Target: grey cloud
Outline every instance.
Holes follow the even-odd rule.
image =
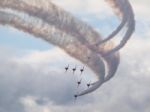
[[[144,45],[148,47],[141,49],[139,51],[129,52],[129,48],[123,52],[122,58],[122,62],[118,71],[115,78],[114,78],[104,85],[94,93],[81,97],[74,103],[74,100],[72,96],[76,91],[76,86],[72,74],[64,74],[64,71],[59,69],[60,72],[56,72],[52,70],[54,72],[45,72],[46,69],[39,69],[39,67],[28,64],[22,63],[18,63],[14,61],[10,58],[11,54],[10,52],[8,61],[8,57],[3,58],[3,63],[0,63],[0,106],[0,110],[3,112],[33,112],[39,108],[42,110],[46,109],[50,112],[70,112],[68,111],[77,112],[75,111],[81,112],[85,111],[90,112],[90,111],[97,112],[101,111],[104,112],[127,112],[125,111],[132,112],[149,112],[150,97],[149,92],[150,94],[149,84],[150,86],[150,78],[148,70],[143,71],[143,69],[147,69],[150,65],[148,63],[149,55],[147,52],[150,46]],[[28,96],[36,97],[38,99],[34,100],[36,105],[32,107],[24,105],[21,101],[22,98],[26,98]],[[51,67],[46,67],[47,71],[51,71]],[[3,52],[3,55],[8,55],[8,52]],[[138,60],[141,60],[142,59],[138,65]],[[140,55],[135,57],[138,53]],[[134,43],[137,45],[140,43]],[[132,51],[134,48],[130,48]]]
[[[55,104],[62,105],[68,104],[73,101],[73,97],[75,84],[71,82],[75,81],[68,75],[73,75],[71,74],[64,74],[64,71],[62,67],[62,73],[53,71],[51,72],[47,72],[47,74],[44,70],[36,68],[35,68],[27,64],[20,64],[12,60],[11,61],[11,57],[9,54],[9,62],[7,57],[4,61],[4,57],[2,63],[0,63],[0,108],[1,110],[5,110],[6,112],[12,111],[16,112],[18,109],[16,108],[21,108],[22,105],[19,103],[20,99],[20,98],[28,96],[34,96],[38,97],[37,103],[42,104],[46,103],[46,101],[42,99],[44,99],[44,98],[51,101]],[[17,112],[21,112],[20,110]],[[2,59],[1,57],[0,60]]]

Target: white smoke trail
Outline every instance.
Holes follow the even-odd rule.
[[[96,39],[95,40],[94,37],[98,38],[101,37],[97,34],[95,32],[92,28],[89,27],[85,24],[75,19],[62,10],[58,10],[57,7],[54,8],[53,4],[50,9],[53,9],[53,11],[49,10],[47,11],[40,9],[41,11],[38,10],[39,7],[35,7],[36,5],[35,6],[28,4],[23,3],[25,2],[20,3],[19,1],[19,6],[15,4],[14,0],[12,1],[14,2],[8,1],[7,0],[4,2],[0,1],[1,4],[0,5],[2,8],[9,8],[14,9],[19,11],[23,11],[25,13],[30,14],[30,16],[38,17],[39,18],[51,25],[54,25],[55,27],[63,32],[66,32],[77,39],[83,44],[84,42],[86,45],[86,47],[83,46],[85,45],[80,45],[74,42],[75,43],[70,43],[69,47],[66,47],[65,51],[71,55],[71,56],[75,57],[80,60],[86,64],[85,62],[88,61],[86,57],[87,56],[88,56],[92,57],[88,63],[88,66],[92,69],[93,67],[93,71],[97,74],[102,81],[104,79],[105,71],[104,65],[102,60],[101,60],[97,54],[90,52],[92,51],[87,50],[88,44],[89,43],[93,44]],[[68,22],[69,21],[67,25],[66,22],[67,21],[61,21],[65,18],[67,18]],[[83,39],[89,37],[87,36],[93,37],[93,38],[85,39]],[[68,30],[65,31],[66,27],[67,27],[69,26]],[[45,17],[46,15],[49,17],[48,19]],[[81,58],[81,56],[84,56],[84,58]],[[86,40],[90,41],[87,43]],[[81,48],[82,49],[84,50],[82,52]],[[81,35],[80,37],[77,35]],[[31,9],[31,10],[28,9],[32,8]],[[57,19],[60,18],[60,20]],[[54,40],[53,43],[55,42]],[[76,48],[78,49],[73,49]],[[92,48],[91,46],[90,48]],[[79,48],[80,50],[78,50]],[[57,14],[58,13],[60,14]],[[54,16],[51,16],[52,15]],[[61,24],[58,24],[59,23]],[[76,35],[73,35],[74,34]],[[88,53],[85,53],[86,52]]]
[[[104,57],[106,62],[107,68],[108,66],[107,70],[108,68],[107,76],[105,75],[104,81],[100,81],[100,80],[96,82],[91,84],[93,86],[87,90],[84,91],[78,94],[77,95],[77,96],[81,96],[82,95],[87,94],[87,91],[90,92],[94,91],[96,89],[100,86],[105,82],[111,79],[114,75],[115,74],[119,64],[119,55],[116,53],[115,52],[117,51],[125,45],[128,40],[131,36],[135,28],[135,23],[133,11],[131,5],[130,7],[130,3],[126,0],[124,2],[120,0],[111,0],[114,5],[115,3],[115,8],[119,9],[118,13],[119,12],[120,12],[123,18],[121,23],[115,31],[106,38],[106,40],[102,41],[102,43],[107,41],[114,37],[124,26],[125,24],[129,25],[126,27],[128,27],[127,31],[120,44],[116,47],[112,49],[105,53]],[[99,44],[98,42],[97,46]],[[111,54],[111,56],[108,55]],[[118,8],[119,7],[121,8]]]
[[[93,86],[85,90],[80,93],[79,93],[75,95],[80,96],[93,92],[94,91],[101,86],[104,82],[103,80],[99,80],[93,84],[91,85]]]
[[[84,23],[78,20],[72,16],[67,12],[66,12],[60,8],[57,7],[48,0],[43,1],[45,2],[40,2],[36,0],[32,0],[32,3],[31,0],[6,0],[4,1],[0,1],[0,7],[5,8],[9,8],[13,10],[22,11],[30,15],[37,17],[41,19],[49,24],[53,25],[63,32],[66,32],[74,37],[78,38],[82,43],[85,43],[87,41],[92,44],[95,44],[98,38],[99,39],[100,39],[100,35],[91,27]],[[80,37],[83,36],[84,34],[84,37]],[[46,4],[46,8],[45,6]]]
[[[98,81],[97,81],[93,83],[91,83],[91,87],[75,95],[80,96],[81,96],[89,93],[96,90],[98,88],[104,83],[111,79],[115,74],[117,71],[119,64],[120,60],[119,53],[117,52],[113,54],[105,57],[103,57],[103,61],[105,62],[105,70],[107,67],[107,73],[106,71],[104,79],[102,79],[99,73]],[[101,48],[105,50],[106,53],[110,48],[114,47],[112,46],[107,46],[106,44],[106,48]]]
[[[128,6],[124,5],[124,3],[125,5],[124,0],[119,0],[116,2],[116,1],[112,3],[116,3],[112,6],[114,7],[112,8],[116,7],[114,8],[119,10],[116,12],[119,12],[119,14],[117,13],[118,16],[120,16],[121,14],[122,18],[121,16],[122,20],[118,27],[107,37],[103,40],[99,40],[101,41],[97,42],[96,46],[97,44],[97,46],[104,43],[108,41],[118,34],[120,31],[121,29],[122,31],[122,29],[125,25],[128,19],[128,16],[126,11],[127,7]]]
[[[127,30],[124,36],[119,45],[115,47],[111,50],[106,53],[105,55],[109,55],[112,54],[117,51],[123,47],[124,47],[124,46],[131,37],[135,29],[135,22],[134,15],[132,7],[128,1],[126,0],[126,6],[128,7],[125,9],[129,11],[123,11],[127,13],[125,14],[128,15],[127,28]]]
[[[133,10],[129,2],[127,1],[129,0],[108,0],[112,6],[113,10],[114,8],[115,10],[120,17],[121,14],[122,20],[121,24],[117,27],[117,29],[112,32],[107,38],[101,41],[100,41],[96,44],[97,46],[104,43],[108,41],[118,34],[127,23],[127,30],[125,35],[118,46],[115,47],[111,50],[105,54],[105,56],[113,53],[117,51],[123,47],[130,38],[133,33],[135,29],[135,23]],[[116,10],[117,8],[117,12]]]
[[[67,47],[67,49],[64,48],[64,45],[67,46],[67,44],[63,42],[64,43],[60,43],[60,40],[56,38],[60,38],[62,36],[54,37],[56,35],[52,35],[56,33],[61,34],[61,32],[59,32],[53,28],[52,32],[50,29],[52,29],[44,24],[34,24],[31,22],[24,21],[23,19],[16,16],[16,15],[0,11],[0,23],[4,25],[7,24],[12,26],[18,29],[31,34],[37,37],[42,37],[42,39],[48,40],[50,42],[56,45],[56,44],[62,48],[66,51],[69,51],[69,55],[70,53],[72,56],[82,60],[82,63],[86,58],[84,56],[86,52],[84,52],[89,50],[87,48],[83,49],[85,51],[81,51],[82,50],[82,45],[78,44],[78,47],[76,46],[73,47],[73,45],[79,43],[74,40],[73,43],[68,43],[72,45],[72,47]],[[100,58],[95,55],[93,53],[89,55],[92,57],[91,61],[92,62],[88,61],[88,66],[95,71],[95,73],[99,74],[99,78],[102,79],[104,79],[105,71],[104,65],[102,61],[100,61]],[[75,48],[79,48],[80,50],[82,54],[79,53],[78,49],[73,49]],[[88,93],[92,91],[87,90]],[[49,33],[47,30],[45,29],[49,29]],[[43,27],[46,26],[47,28]],[[95,86],[94,87],[95,89]]]
[[[76,95],[80,96],[91,92],[95,90],[99,87],[105,82],[107,81],[114,76],[118,67],[119,63],[119,53],[117,52],[109,56],[105,57],[101,57],[101,56],[100,52],[105,53],[112,49],[113,46],[109,46],[109,47],[105,44],[99,47],[94,46],[97,41],[101,39],[100,35],[91,27],[81,21],[78,20],[65,11],[60,8],[59,8],[53,4],[48,0],[43,1],[39,0],[3,0],[5,1],[0,1],[0,8],[5,9],[9,8],[14,11],[18,11],[18,13],[21,13],[29,15],[29,19],[25,19],[21,16],[6,11],[0,11],[0,24],[7,25],[9,25],[18,29],[45,40],[57,46],[58,46],[71,56],[79,60],[91,68],[98,77],[98,81],[92,84],[92,85],[89,89],[82,91],[78,94]],[[32,18],[38,22],[35,24],[29,21]],[[105,73],[105,67],[107,67],[107,73]],[[106,43],[111,45],[112,42],[108,42],[110,43]],[[90,57],[90,60],[87,58]]]
[[[93,72],[94,70],[96,74],[101,74],[101,78],[105,77],[103,75],[105,74],[104,71],[103,61],[101,60],[100,59],[98,55],[93,53],[94,52],[89,49],[79,41],[72,37],[58,30],[53,27],[48,25],[49,24],[41,23],[37,23],[35,24],[31,22],[23,20],[23,19],[13,14],[8,13],[0,11],[0,24],[6,25],[4,24],[10,25],[18,29],[33,35],[36,37],[39,37],[45,40],[46,40],[51,43],[58,46],[63,49],[70,55],[76,58],[87,65],[92,69],[93,67]],[[90,61],[88,59],[86,56],[90,56],[92,57]],[[98,67],[95,67],[96,66]]]

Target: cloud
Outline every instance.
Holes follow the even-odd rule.
[[[76,92],[76,88],[77,84],[76,83],[77,79],[73,76],[72,72],[70,71],[67,73],[64,72],[64,67],[69,63],[64,63],[64,60],[72,60],[67,62],[74,62],[75,60],[66,55],[66,54],[59,49],[58,48],[54,48],[50,50],[46,51],[34,51],[26,52],[27,54],[22,55],[22,56],[8,52],[9,50],[3,48],[3,52],[2,54],[7,56],[9,57],[2,58],[5,56],[0,56],[0,60],[4,60],[3,61],[0,65],[0,93],[1,91],[0,98],[0,108],[1,110],[5,110],[7,112],[11,110],[13,111],[17,111],[18,109],[17,108],[22,109],[18,111],[22,111],[24,104],[23,106],[20,102],[21,99],[25,97],[25,98],[29,96],[37,98],[36,103],[39,103],[36,105],[44,104],[50,101],[53,103],[51,104],[60,105],[67,105],[71,103],[72,105],[73,101],[73,96]],[[40,60],[36,57],[37,55],[41,58]],[[63,63],[60,62],[60,60],[63,61]],[[77,63],[79,63],[78,60]]]
[[[100,19],[101,18],[108,18],[110,16],[114,15],[111,9],[105,0],[100,0],[102,1],[96,0],[85,0],[87,1],[79,0],[74,1],[70,0],[52,0],[52,2],[58,5],[68,11],[75,14],[80,15],[78,14],[85,15],[90,15],[95,16]],[[148,21],[148,18],[142,18],[145,17],[149,16],[149,12],[148,10],[150,9],[148,4],[150,4],[150,2],[148,1],[143,1],[145,2],[138,0],[136,1],[134,0],[129,1],[131,2],[136,16],[139,18],[147,19]]]
[[[101,1],[101,3],[99,3],[99,0],[85,0],[87,1],[78,0],[74,1],[70,0],[64,0],[66,1],[60,0],[52,0],[54,3],[60,6],[69,11],[81,13],[94,13],[96,14],[107,10],[104,9],[110,8],[106,5],[105,1]],[[80,11],[82,12],[77,12]]]
[[[78,17],[79,17],[83,20],[89,21],[90,20],[89,17],[90,15],[90,18],[93,16],[99,19],[103,19],[113,15],[113,12],[112,12],[110,7],[108,5],[104,0],[101,0],[101,2],[98,0],[85,0],[87,1],[79,0],[74,1],[70,0],[52,0],[52,2],[66,10],[72,13]]]
[[[41,70],[40,70],[33,68],[29,65],[19,65],[15,63],[10,63],[6,62],[8,63],[6,64],[1,65],[1,69],[4,69],[0,71],[0,76],[1,80],[0,85],[1,92],[0,99],[0,108],[5,109],[8,111],[12,109],[15,109],[11,111],[16,111],[17,108],[20,107],[18,101],[19,103],[20,98],[30,95],[39,97],[41,102],[44,102],[43,98],[47,99],[53,102],[53,103],[64,104],[68,102],[70,98],[71,100],[74,93],[72,92],[74,92],[72,87],[70,87],[71,83],[71,79],[65,77],[64,79],[63,74],[58,73],[53,71],[54,72],[48,72],[47,74]],[[64,88],[64,86],[66,87],[68,88]],[[67,96],[67,100],[66,97],[63,96]],[[60,92],[61,89],[61,94]],[[63,87],[63,91],[62,89]]]
[[[55,61],[56,64],[60,61],[56,59],[63,58],[72,59],[60,50],[56,48],[46,51],[37,51],[29,52],[21,57],[16,55],[11,56],[9,52],[9,57],[3,58],[3,63],[0,63],[0,99],[0,110],[7,112],[11,111],[18,112],[22,111],[23,112],[63,112],[70,111],[74,112],[78,111],[80,112],[84,111],[91,112],[89,111],[97,112],[101,111],[106,112],[112,112],[112,110],[116,112],[127,112],[148,112],[150,108],[149,107],[150,100],[149,97],[150,88],[149,90],[150,80],[150,64],[148,61],[150,56],[148,51],[150,48],[149,41],[135,36],[128,44],[121,53],[121,62],[120,67],[115,77],[110,81],[105,84],[99,89],[95,92],[91,94],[81,97],[74,104],[73,95],[76,91],[76,86],[73,75],[70,73],[65,74],[63,68],[62,69],[57,66],[52,67]],[[3,50],[3,55],[8,55],[8,52],[6,48],[4,52]],[[40,60],[36,57],[37,55],[42,58]],[[41,68],[42,63],[47,63]],[[74,59],[72,63],[77,63]],[[52,62],[53,64],[47,64]]]
[[[150,9],[149,5],[150,3],[148,0],[147,0],[143,2],[143,1],[138,0],[134,1],[136,0],[131,0],[132,5],[133,3],[133,8],[136,14],[135,15],[140,18],[141,18],[148,20],[148,18],[142,18],[144,17],[150,17],[148,9],[149,11]]]
[[[85,0],[87,1],[79,0],[74,1],[70,0],[52,0],[53,2],[61,7],[66,10],[72,13],[78,17],[79,18],[95,27],[101,31],[100,33],[106,34],[103,32],[106,32],[108,30],[112,31],[112,29],[114,29],[120,21],[115,15],[110,7],[105,0]],[[132,0],[130,1],[133,7],[135,13],[136,25],[139,29],[138,28],[137,32],[142,32],[143,34],[143,30],[145,30],[145,28],[149,29],[150,25],[149,22],[150,24],[149,18],[150,18],[149,14],[150,15],[148,10],[150,10],[149,5],[149,1],[144,1],[136,0],[138,1]],[[144,28],[144,29],[140,29],[142,28],[140,27]]]
[[[131,0],[134,7],[138,21],[139,23],[140,17],[143,22],[138,25],[138,31],[144,29],[142,33],[137,32],[127,44],[121,51],[121,63],[119,67],[118,71],[114,78],[109,81],[96,91],[94,93],[81,97],[74,103],[73,95],[77,92],[76,85],[76,78],[72,75],[71,71],[64,73],[64,66],[69,63],[72,67],[76,64],[80,66],[84,66],[79,62],[70,57],[58,48],[53,48],[49,50],[42,51],[36,50],[25,52],[21,56],[17,53],[21,51],[16,51],[12,48],[5,46],[0,46],[0,101],[0,112],[66,112],[84,112],[82,111],[91,112],[100,112],[98,111],[107,112],[149,112],[150,110],[149,103],[150,105],[150,87],[149,89],[150,81],[150,64],[149,59],[150,55],[149,52],[150,46],[149,41],[150,43],[149,35],[150,37],[149,27],[145,21],[149,21],[148,11],[148,1],[143,2],[141,1],[137,1]],[[110,11],[108,7],[104,5],[105,3],[103,0],[100,5],[99,0],[86,0],[88,1],[75,0],[72,4],[72,0],[56,0],[55,2],[59,5],[68,10],[74,13],[85,12],[84,14],[93,14],[98,17],[99,16],[105,16],[98,13],[103,13],[105,9],[109,12]],[[86,78],[89,73],[91,72],[87,71],[84,77]],[[84,86],[80,88],[80,89],[84,89]],[[86,80],[84,84],[88,83]],[[93,75],[87,79],[92,77],[93,79]]]

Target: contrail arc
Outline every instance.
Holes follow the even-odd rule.
[[[43,1],[31,0],[33,1],[27,0],[0,0],[0,9],[2,9],[0,12],[0,25],[8,25],[37,37],[47,41],[52,44],[64,50],[68,54],[73,57],[79,60],[86,65],[90,67],[93,72],[95,73],[98,78],[98,81],[94,82],[91,87],[78,93],[77,96],[81,96],[90,93],[100,87],[104,83],[111,79],[115,74],[119,66],[120,58],[118,50],[124,46],[132,34],[134,30],[135,24],[134,20],[134,16],[132,8],[127,0],[123,0],[125,4],[123,9],[119,8],[121,7],[120,3],[123,3],[118,0],[110,0],[115,6],[120,14],[122,18],[122,21],[115,31],[114,31],[108,36],[109,38],[106,43],[103,41],[104,44],[95,46],[98,40],[102,40],[100,34],[95,31],[92,27],[81,21],[76,18],[69,13],[58,7],[52,3],[48,0]],[[110,39],[114,37],[122,28],[126,23],[128,30],[127,31],[121,42],[121,44],[115,47]],[[27,19],[17,13],[29,15],[29,18]],[[31,18],[38,22],[35,24],[30,21]],[[16,13],[10,12],[5,9],[11,9],[12,11],[16,11]],[[103,55],[108,53],[112,54],[107,56]],[[125,11],[125,10],[128,5],[129,9]],[[129,13],[129,17],[128,15],[124,13]],[[106,70],[107,67],[107,72]]]

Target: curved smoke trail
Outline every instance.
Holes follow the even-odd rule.
[[[1,7],[0,16],[0,24],[5,25],[9,25],[19,30],[23,31],[40,38],[45,40],[61,48],[62,49],[71,56],[79,60],[83,63],[90,67],[98,77],[98,81],[92,84],[92,85],[89,89],[85,90],[78,94],[76,95],[79,96],[92,92],[102,85],[105,82],[112,78],[116,72],[117,69],[119,64],[119,54],[118,52],[112,53],[113,54],[105,57],[102,55],[106,53],[109,51],[113,48],[112,42],[110,40],[109,43],[98,46],[95,46],[97,40],[101,40],[101,36],[91,27],[85,23],[77,19],[67,12],[60,8],[56,6],[48,0],[43,1],[33,0],[32,1],[28,0],[3,0],[5,1],[0,1],[0,9]],[[113,0],[112,3],[114,2],[118,7],[117,1]],[[28,19],[24,18],[23,14],[24,15],[28,15]],[[122,10],[120,10],[120,14],[123,14]],[[130,16],[130,19],[132,19],[132,16]],[[129,13],[132,15],[132,12]],[[107,68],[107,73],[106,70],[106,66]],[[11,9],[11,11],[9,10],[7,9]],[[130,21],[129,24],[131,25]]]
[[[83,43],[87,42],[85,40],[89,41],[92,44],[96,43],[96,40],[99,39],[99,35],[93,28],[82,22],[77,19],[67,12],[66,12],[62,9],[56,6],[48,0],[43,1],[31,0],[33,1],[27,0],[7,0],[3,1],[0,1],[0,7],[5,8],[9,8],[13,10],[21,11],[28,14],[32,16],[34,16],[41,19],[45,22],[54,26],[66,33],[72,35],[72,36],[77,38],[80,39],[81,42]],[[82,38],[80,37],[84,35],[84,38]]]
[[[98,76],[101,80],[104,80],[105,71],[105,67],[103,61],[98,54],[94,53],[91,49],[88,48],[86,44],[82,44],[80,41],[73,37],[60,31],[60,30],[42,21],[38,20],[34,23],[31,21],[30,23],[30,17],[26,20],[21,16],[14,14],[10,12],[5,11],[1,11],[0,14],[0,23],[4,25],[9,25],[14,27],[18,29],[31,34],[35,36],[35,37],[39,37],[50,42],[51,43],[58,46],[63,49],[70,55],[84,63],[92,69]],[[91,59],[89,60],[88,58],[90,55]],[[31,18],[31,19],[35,19],[33,18]]]
[[[118,34],[123,27],[124,27],[127,22],[128,18],[127,11],[126,12],[127,7],[128,6],[124,5],[124,3],[125,5],[124,0],[118,0],[116,3],[116,1],[112,3],[113,2],[109,3],[113,6],[111,7],[117,9],[115,10],[114,10],[118,16],[122,18],[122,20],[118,27],[107,37],[103,40],[101,40],[98,42],[97,42],[96,46],[97,44],[97,46],[106,42],[113,38],[114,36]]]
[[[135,23],[134,14],[131,6],[129,2],[126,0],[127,8],[128,12],[127,10],[126,15],[128,15],[127,28],[127,30],[124,36],[119,45],[115,47],[107,53],[108,55],[113,53],[117,51],[123,47],[124,47],[124,46],[131,37],[135,29]]]
[[[135,29],[135,23],[133,10],[129,2],[127,1],[129,0],[107,0],[111,5],[113,9],[117,10],[116,13],[116,14],[121,15],[122,21],[118,27],[105,39],[100,41],[95,45],[98,45],[104,43],[108,41],[118,34],[122,29],[126,24],[127,26],[127,30],[124,37],[123,38],[118,46],[115,47],[107,53],[104,55],[108,55],[113,53],[122,48],[130,38],[133,33]]]

